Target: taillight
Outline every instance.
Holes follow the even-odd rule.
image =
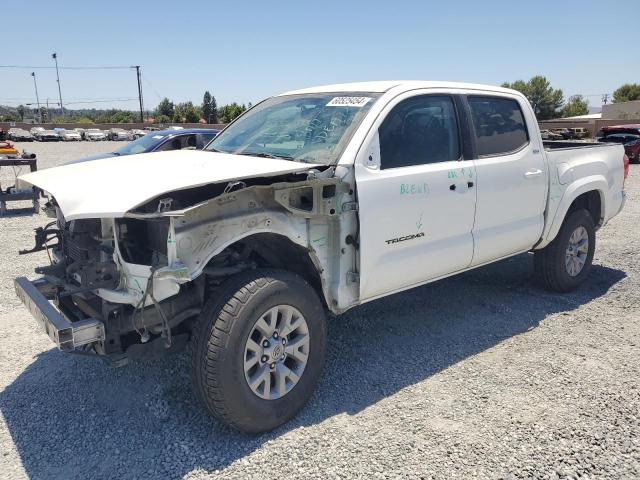
[[[624,180],[625,182],[627,178],[629,173],[629,166],[630,162],[628,157],[625,153],[623,156],[624,171],[624,175],[623,186],[624,188]]]

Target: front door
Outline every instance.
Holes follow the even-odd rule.
[[[445,94],[421,95],[407,94],[386,107],[356,160],[355,168],[360,222],[360,294],[363,301],[394,291],[404,289],[465,268],[470,265],[473,253],[472,231],[475,211],[476,181],[474,160],[464,159],[457,110],[453,97]]]

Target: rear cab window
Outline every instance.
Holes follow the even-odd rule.
[[[521,149],[529,143],[529,134],[522,110],[517,100],[508,98],[491,96],[468,96],[467,100],[469,105],[475,138],[478,157],[488,156],[503,155],[515,152]]]

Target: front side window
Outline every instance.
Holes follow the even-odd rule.
[[[528,143],[529,139],[527,130],[522,111],[517,101],[512,99],[498,97],[480,96],[469,96],[468,101],[471,113],[476,140],[476,145],[479,156],[487,156],[511,153],[521,148]]]
[[[219,134],[204,149],[208,150],[233,154],[283,158],[295,161],[328,165],[337,162],[353,133],[380,94],[368,92],[346,92],[344,93],[319,93],[272,97],[252,108]]]
[[[459,133],[455,107],[451,97],[434,95],[410,98],[402,101],[391,110],[379,128],[379,134],[381,161],[381,168],[385,169],[403,167],[455,160],[460,159]]]

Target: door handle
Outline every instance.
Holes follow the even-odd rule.
[[[474,185],[474,183],[470,181],[469,180],[466,184],[466,185],[467,188],[462,190],[463,192],[473,187]],[[452,191],[456,191],[458,186],[455,184],[451,184],[449,188]],[[465,185],[465,184],[462,184],[463,188]]]
[[[533,178],[540,176],[543,172],[542,170],[538,169],[532,169],[534,170],[530,170],[524,173],[524,177],[528,179]]]

